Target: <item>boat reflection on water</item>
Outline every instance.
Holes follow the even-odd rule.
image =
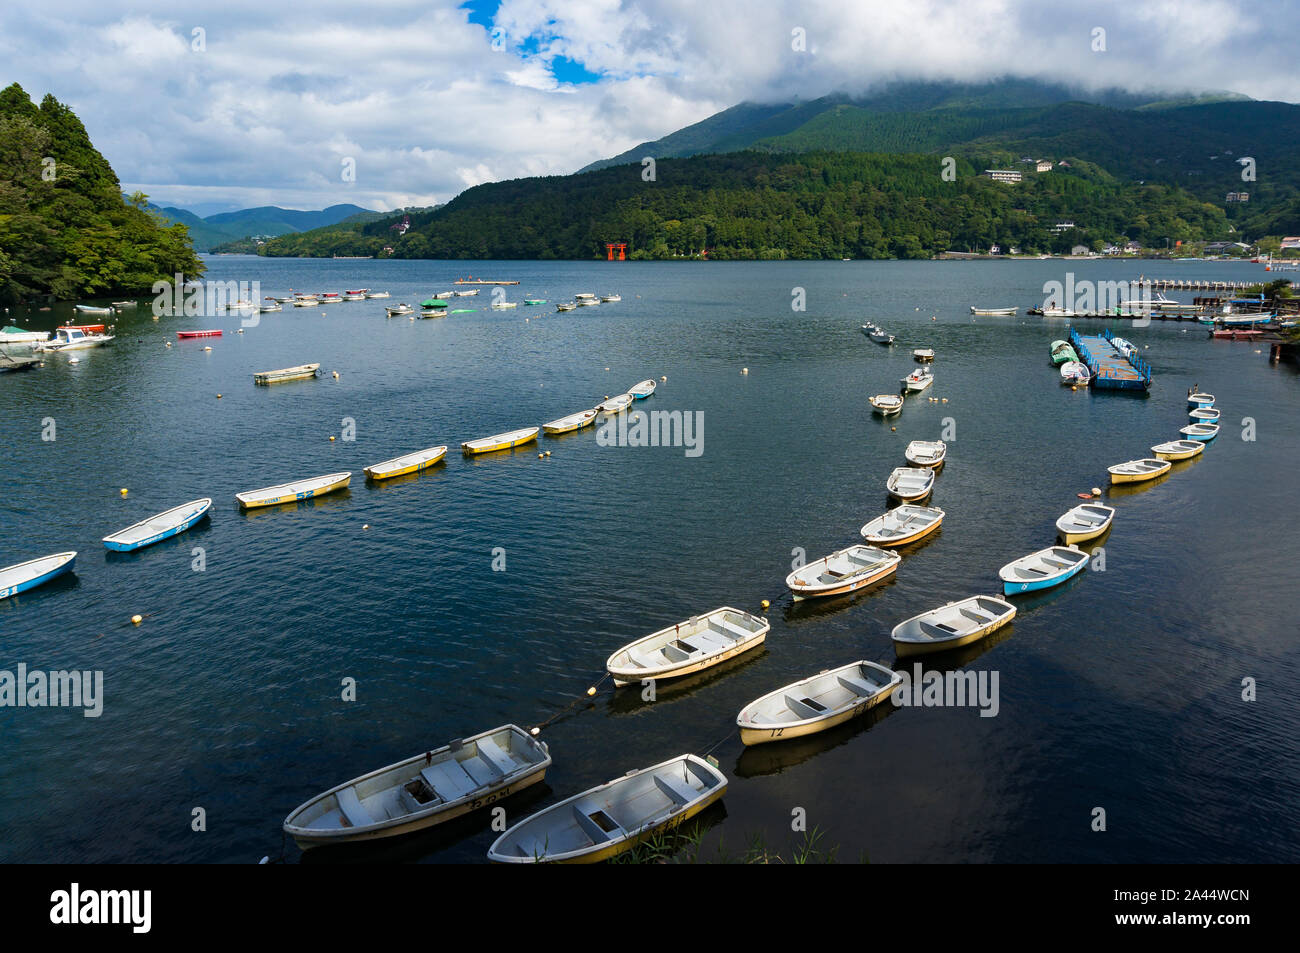
[[[766,642],[756,648],[745,652],[738,656],[694,674],[679,678],[655,680],[654,701],[648,701],[643,696],[647,688],[640,683],[628,685],[612,692],[608,706],[609,714],[618,715],[633,714],[655,705],[679,701],[692,696],[696,691],[746,667],[767,655]]]
[[[448,471],[446,467],[441,461],[422,470],[382,480],[377,480],[366,478],[365,482],[367,490],[383,492],[410,484],[433,478],[438,474],[444,474]]]
[[[1171,468],[1155,478],[1139,482],[1114,484],[1107,487],[1106,496],[1111,499],[1133,496],[1144,492],[1167,481],[1174,469],[1175,463]]]
[[[784,610],[783,617],[786,622],[795,622],[834,614],[857,604],[860,598],[883,592],[897,583],[897,572],[890,572],[889,575],[854,591],[833,596],[810,598],[790,602]]]
[[[408,834],[368,841],[315,847],[302,853],[299,862],[303,864],[383,864],[416,862],[478,834],[497,836],[491,829],[492,815],[491,807],[485,807],[434,826],[414,831]],[[534,812],[554,792],[545,780],[522,789],[500,802],[513,818],[522,818]]]
[[[273,519],[286,513],[317,509],[326,511],[346,508],[351,502],[351,487],[303,500],[293,500],[267,506],[245,509],[235,502],[232,507],[250,523],[266,519]]]
[[[737,759],[733,771],[738,778],[750,778],[773,775],[801,764],[827,751],[848,743],[886,718],[899,707],[889,700],[874,706],[865,713],[829,730],[786,741],[775,741],[770,743],[745,747]]]
[[[1003,597],[1017,606],[1017,617],[1048,604],[1084,583],[1091,570],[1091,559],[1088,567],[1078,572],[1064,583],[1044,589],[1024,594],[1019,594]],[[1082,550],[1091,554],[1092,549],[1100,548],[1096,541],[1076,545]]]

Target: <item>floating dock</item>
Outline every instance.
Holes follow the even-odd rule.
[[[1072,327],[1069,336],[1070,342],[1093,376],[1090,386],[1096,389],[1137,390],[1148,390],[1151,382],[1151,370],[1149,365],[1139,357],[1128,357],[1112,343],[1113,334],[1105,328],[1101,335],[1081,335]]]

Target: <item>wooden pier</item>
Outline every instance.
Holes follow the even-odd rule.
[[[1204,290],[1228,292],[1239,291],[1260,284],[1270,279],[1262,279],[1258,281],[1214,281],[1194,279],[1161,279],[1140,277],[1139,282],[1159,290]]]
[[[1113,336],[1108,329],[1104,329],[1101,335],[1081,335],[1074,329],[1070,329],[1070,341],[1080,358],[1088,367],[1092,375],[1091,386],[1096,389],[1135,390],[1147,390],[1151,386],[1151,368],[1140,358],[1129,358],[1112,343]]]

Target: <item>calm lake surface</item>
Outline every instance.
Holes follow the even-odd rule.
[[[1300,861],[1294,793],[1300,788],[1295,505],[1300,458],[1300,376],[1248,343],[1213,341],[1195,323],[1112,324],[1154,367],[1149,397],[1063,389],[1047,351],[1067,323],[1027,316],[1048,280],[1133,280],[1139,275],[1261,280],[1260,266],[1198,262],[570,263],[210,259],[209,279],[260,281],[261,295],[367,287],[392,291],[393,299],[273,313],[238,335],[239,317],[151,319],[148,301],[120,318],[113,347],[52,356],[37,371],[0,375],[0,566],[75,548],[76,575],[0,603],[0,669],[102,669],[105,710],[0,708],[0,861],[252,862],[281,853],[281,820],[309,796],[372,769],[508,721],[532,727],[584,695],[616,647],[721,604],[754,611],[771,599],[766,647],[645,703],[636,689],[603,692],[542,732],[555,760],[545,786],[506,804],[511,820],[635,768],[710,748],[731,782],[721,808],[711,810],[704,855],[741,853],[755,834],[789,855],[797,807],[845,862],[1085,862]],[[1201,456],[1156,483],[1106,494],[1119,511],[1098,570],[1020,605],[1015,622],[981,645],[925,663],[999,675],[999,710],[892,707],[815,739],[745,750],[733,730],[743,704],[786,683],[859,658],[894,664],[889,629],[904,618],[966,595],[997,592],[1000,565],[1054,542],[1054,521],[1116,464],[1178,436],[1192,384],[1217,394],[1224,432]],[[895,579],[851,598],[793,606],[783,583],[799,548],[812,559],[859,541],[858,527],[888,508],[884,482],[910,439],[938,439],[948,417],[953,439],[932,502],[948,512],[940,534],[905,553]],[[461,441],[549,421],[661,375],[668,380],[635,410],[701,411],[704,450],[599,446],[593,428],[510,453],[463,459]],[[481,862],[495,835],[483,816],[449,829],[320,860]],[[421,300],[463,275],[520,279],[507,298],[546,297],[548,306],[491,312],[489,289],[455,304],[480,310],[436,320],[385,319],[384,305]],[[201,495],[215,499],[209,523],[137,554],[107,553],[102,536]],[[349,491],[312,502],[240,513],[234,493],[339,470],[354,471]],[[934,346],[936,384],[887,423],[869,413],[868,395],[896,392],[916,346]],[[451,445],[445,465],[419,476],[367,486],[361,467],[436,443]],[[320,361],[321,379],[255,388],[252,372]],[[556,314],[553,303],[582,292],[621,293],[623,302]],[[14,308],[3,321],[52,329],[68,309],[42,314]],[[892,349],[873,344],[858,329],[870,318],[900,336]],[[1017,318],[971,318],[970,305],[1021,307]],[[176,330],[221,326],[221,339],[177,342]],[[793,288],[806,290],[807,311],[791,310]],[[356,679],[356,702],[342,701],[344,679]],[[1241,700],[1245,678],[1256,680],[1257,701]],[[207,831],[190,830],[194,809],[204,809]]]

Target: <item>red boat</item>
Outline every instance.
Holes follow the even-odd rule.
[[[222,336],[223,331],[217,328],[212,330],[178,331],[176,332],[178,339],[189,339],[196,338],[217,337]]]
[[[85,334],[101,334],[106,333],[106,325],[102,324],[95,325],[65,326],[56,330],[77,330],[81,331]]]

